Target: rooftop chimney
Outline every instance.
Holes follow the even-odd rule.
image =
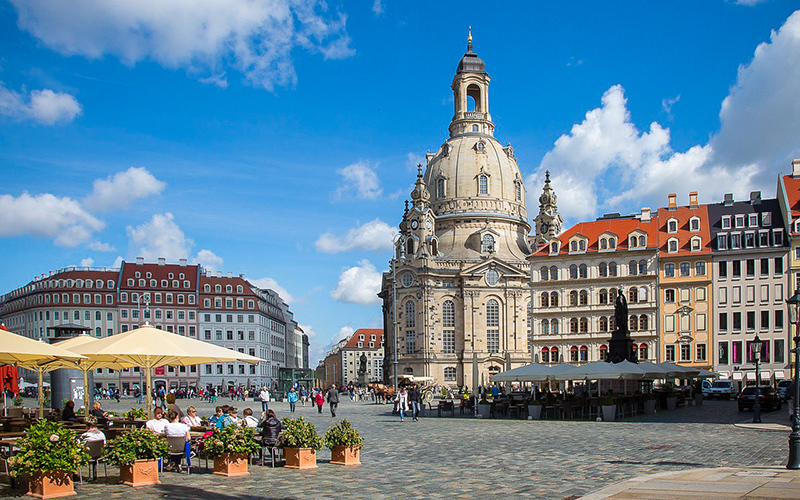
[[[754,191],[750,193],[750,201],[751,205],[756,205],[761,203],[761,191]]]
[[[698,206],[698,196],[696,191],[694,191],[689,193],[689,207],[692,208],[697,208]]]
[[[644,222],[649,222],[651,219],[651,208],[649,207],[643,207],[641,210],[640,220]]]
[[[158,258],[158,265],[161,266],[165,266],[166,262],[166,259],[164,258]]]
[[[187,264],[187,259],[184,258],[179,260],[179,264],[181,267],[185,267]]]
[[[796,159],[792,160],[792,176],[795,177],[800,177],[800,159]]]
[[[143,265],[144,263],[144,257],[137,257],[136,260],[136,264],[139,265]]]
[[[228,278],[232,278],[232,272],[228,272],[227,274]]]
[[[724,203],[723,201],[724,206],[729,207],[733,205],[734,201],[734,197],[733,193],[726,193],[724,196]]]
[[[672,193],[668,194],[668,208],[671,210],[675,210],[677,207],[677,197],[676,193]]]

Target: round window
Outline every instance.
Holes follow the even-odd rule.
[[[411,273],[407,273],[403,275],[402,280],[402,285],[405,287],[410,287],[413,281],[413,276]]]
[[[494,269],[490,269],[486,274],[486,279],[487,283],[491,286],[494,286],[498,284],[500,275],[499,275],[498,271]]]

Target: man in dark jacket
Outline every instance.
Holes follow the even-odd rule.
[[[418,421],[420,410],[420,395],[415,384],[408,392],[408,400],[412,411],[412,415],[413,421]]]
[[[327,392],[326,398],[329,403],[332,417],[336,417],[336,410],[338,406],[339,400],[339,396],[338,391],[335,385],[336,384],[332,384],[330,388]]]

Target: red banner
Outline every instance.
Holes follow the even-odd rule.
[[[161,375],[161,376],[165,375],[165,366],[160,366],[155,368],[155,375]]]

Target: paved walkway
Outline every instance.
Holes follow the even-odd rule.
[[[734,425],[752,417],[752,413],[739,414],[733,401],[713,401],[700,405],[617,422],[498,420],[426,416],[416,423],[407,418],[402,424],[388,405],[349,402],[344,400],[335,419],[308,406],[298,408],[295,416],[305,416],[322,434],[332,422],[347,417],[366,439],[360,467],[344,467],[329,464],[330,452],[324,449],[318,454],[319,468],[309,471],[253,466],[251,475],[243,478],[221,478],[201,470],[189,476],[165,472],[161,485],[136,489],[115,484],[118,471],[109,467],[110,484],[100,483],[80,485],[76,488],[81,497],[99,499],[132,497],[139,499],[172,498],[229,500],[272,499],[394,499],[402,497],[420,499],[505,497],[546,499],[607,498],[662,498],[653,493],[661,488],[670,493],[668,498],[685,498],[674,493],[688,484],[714,485],[713,494],[723,493],[725,485],[762,483],[743,493],[734,489],[729,497],[707,496],[702,498],[760,498],[746,495],[761,487],[769,493],[781,481],[792,486],[799,477],[782,473],[788,454],[788,429],[770,430],[788,424],[786,409],[764,414],[762,427],[751,428]],[[19,496],[25,492],[0,483],[0,497]],[[124,410],[133,405],[130,399],[119,404],[104,402],[105,409]],[[272,403],[279,417],[290,416],[287,403]],[[212,405],[194,402],[202,415],[211,415]],[[800,498],[793,486],[775,498]],[[250,407],[260,411],[260,403],[235,403],[240,409]],[[776,476],[758,475],[759,471],[775,471]],[[606,497],[591,497],[605,491]],[[178,401],[183,409],[187,401]]]

